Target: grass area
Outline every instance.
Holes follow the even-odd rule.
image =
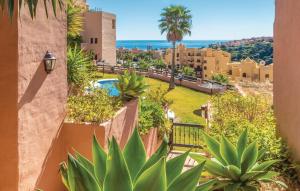
[[[210,96],[206,94],[189,89],[184,87],[178,86],[176,88],[168,93],[167,96],[169,99],[173,100],[173,104],[169,108],[174,111],[177,119],[177,121],[187,123],[193,123],[205,125],[205,119],[199,116],[200,115],[199,113],[201,105],[206,104]],[[168,88],[168,83],[159,80],[148,78],[146,78],[147,83],[152,87],[157,87],[161,86],[164,88]],[[106,79],[111,78],[115,78],[118,76],[115,74],[104,74],[104,78]]]

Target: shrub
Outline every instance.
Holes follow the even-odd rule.
[[[158,104],[162,105],[164,107],[172,104],[173,103],[171,99],[167,98],[166,96],[168,92],[168,90],[167,89],[162,87],[163,86],[158,86],[160,87],[153,87],[149,88],[145,96],[146,98],[147,99],[157,103]]]
[[[139,114],[139,130],[141,134],[146,134],[152,128],[158,128],[161,135],[169,134],[171,126],[167,118],[166,118],[163,106],[156,102],[151,100],[145,99],[146,100],[141,100]]]
[[[184,75],[191,76],[195,76],[195,72],[194,68],[189,67],[185,66],[184,68],[183,66],[182,72]]]
[[[287,186],[283,183],[274,179],[279,173],[274,172],[270,171],[270,167],[274,164],[280,161],[276,160],[270,160],[263,162],[259,162],[265,153],[265,150],[259,150],[256,142],[248,143],[248,134],[246,129],[238,139],[236,146],[229,141],[225,136],[222,136],[220,143],[215,139],[205,134],[204,135],[205,142],[210,153],[214,158],[210,159],[207,159],[201,155],[195,154],[190,154],[197,162],[201,162],[206,161],[205,165],[205,169],[211,174],[215,176],[215,184],[212,188],[212,190],[223,188],[225,191],[258,190],[261,182],[273,182],[287,189]]]
[[[212,80],[213,80],[220,83],[227,84],[229,83],[229,80],[227,76],[222,74],[217,74],[212,76]]]
[[[294,184],[298,184],[298,179],[295,167],[292,161],[290,153],[285,143],[277,136],[276,129],[276,122],[271,104],[265,97],[258,95],[252,95],[242,96],[236,92],[230,91],[220,95],[214,96],[211,101],[212,105],[213,117],[211,123],[211,128],[207,131],[211,136],[221,139],[220,135],[223,134],[232,142],[236,144],[239,136],[246,127],[248,130],[248,137],[251,142],[257,141],[259,149],[265,149],[266,153],[262,159],[266,161],[273,159],[277,159],[281,161],[280,163],[276,163],[273,167],[273,169],[281,173],[282,177],[292,180]]]
[[[114,138],[110,142],[108,152],[107,154],[98,143],[94,135],[93,141],[92,154],[93,161],[90,161],[77,152],[74,156],[69,154],[67,163],[63,162],[60,166],[60,171],[64,185],[70,191],[122,191],[188,191],[195,190],[204,164],[202,163],[195,167],[181,174],[188,152],[173,159],[166,162],[167,148],[167,142],[164,141],[155,153],[146,161],[146,153],[141,139],[136,129],[125,147],[123,153]],[[198,188],[200,191],[201,187]]]
[[[69,47],[67,51],[67,75],[68,83],[71,88],[79,89],[81,88],[82,89],[90,83],[91,79],[91,72],[95,70],[95,66],[93,66],[92,59],[91,55],[90,55],[86,53],[81,49],[76,46],[73,48]]]
[[[78,123],[89,122],[98,124],[103,122],[111,118],[119,108],[121,104],[114,98],[109,96],[107,92],[103,90],[91,90],[91,93],[83,95],[70,96],[68,99],[68,119],[70,120]]]
[[[121,99],[124,101],[128,101],[137,97],[143,94],[148,87],[149,86],[145,84],[144,77],[142,76],[137,75],[135,72],[131,72],[125,71],[123,75],[119,75],[118,78],[118,83],[116,83],[116,86],[120,93]]]

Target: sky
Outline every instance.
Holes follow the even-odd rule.
[[[91,8],[99,8],[104,11],[113,13],[117,15],[117,40],[165,40],[165,35],[161,35],[158,25],[158,21],[160,17],[161,10],[165,7],[171,5],[183,5],[192,11],[193,20],[192,35],[184,37],[184,40],[231,40],[254,37],[265,36],[273,36],[273,27],[275,11],[275,0],[87,0]]]

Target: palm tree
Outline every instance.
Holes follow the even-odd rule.
[[[31,16],[31,18],[34,18],[36,15],[36,10],[38,5],[38,1],[40,0],[18,0],[18,4],[20,11],[23,6],[27,6]],[[10,18],[11,19],[12,19],[14,11],[17,7],[15,4],[15,0],[0,0],[0,12],[4,12],[3,11],[7,6],[7,11]],[[47,4],[51,3],[52,8],[55,16],[56,16],[57,5],[59,6],[62,11],[63,4],[63,0],[43,0],[43,1],[45,12],[48,18],[48,8]]]
[[[158,21],[160,22],[159,27],[161,31],[161,34],[167,33],[167,40],[172,43],[173,47],[172,60],[172,69],[170,82],[169,89],[170,90],[175,88],[175,59],[176,43],[177,41],[181,41],[185,35],[191,35],[192,19],[191,11],[186,8],[186,7],[178,5],[171,5],[171,6],[164,8],[162,13],[161,14],[161,19]]]

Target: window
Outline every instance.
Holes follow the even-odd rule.
[[[246,78],[248,76],[246,75],[248,74],[244,73],[242,74],[243,78]]]
[[[266,74],[265,77],[267,79],[269,79],[269,74]]]
[[[177,53],[177,57],[179,57],[179,53]]]
[[[204,59],[203,63],[207,63],[206,59],[205,61]]]
[[[204,66],[204,70],[207,70],[207,68],[208,67]]]
[[[112,29],[116,29],[116,20],[114,18],[112,21]]]
[[[90,43],[93,44],[93,38],[90,38]]]
[[[197,62],[200,63],[201,62],[200,59],[197,59]]]
[[[95,38],[95,44],[99,43],[98,42],[98,38]]]
[[[94,60],[98,60],[97,54],[95,54],[94,59]]]
[[[232,75],[232,70],[229,70],[228,74],[231,75]]]

